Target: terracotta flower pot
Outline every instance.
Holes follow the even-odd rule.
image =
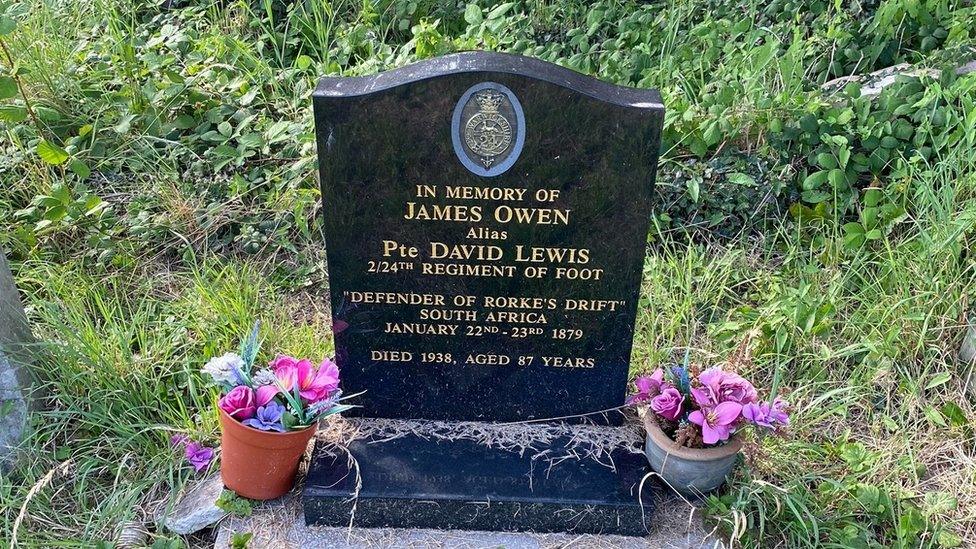
[[[219,409],[222,432],[221,441],[221,474],[224,485],[241,496],[249,499],[266,500],[277,498],[287,493],[294,485],[300,459],[305,452],[308,442],[317,430],[315,425],[302,430],[279,433],[263,431],[246,426],[231,417],[223,410]]]
[[[647,433],[645,452],[653,470],[675,489],[687,495],[698,495],[712,491],[721,486],[734,465],[738,454],[742,447],[741,440],[734,436],[725,445],[708,448],[691,448],[680,446],[671,439],[659,426],[650,411],[644,420]]]

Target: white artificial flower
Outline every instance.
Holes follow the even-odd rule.
[[[267,385],[275,385],[277,379],[274,373],[269,369],[265,368],[258,371],[253,375],[252,380],[255,387]]]
[[[212,358],[202,369],[203,372],[209,374],[216,382],[237,385],[239,382],[239,377],[235,372],[235,367],[239,372],[243,369],[244,363],[241,357],[235,353],[227,353],[219,357]]]

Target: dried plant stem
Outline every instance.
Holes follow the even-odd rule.
[[[69,459],[49,471],[39,480],[34,484],[25,497],[13,526],[11,534],[11,548],[17,547],[17,534],[20,526],[26,515],[27,506],[36,494],[50,483],[56,474],[61,473],[63,474],[71,464],[73,460]]]

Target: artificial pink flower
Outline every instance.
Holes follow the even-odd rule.
[[[637,390],[636,394],[630,396],[627,400],[628,405],[649,401],[660,393],[662,382],[663,384],[664,373],[662,369],[658,368],[653,372],[651,376],[640,376],[634,380],[634,384]]]
[[[735,402],[743,405],[758,401],[758,393],[751,383],[737,374],[729,372],[724,372],[719,384],[719,397],[721,402]]]
[[[743,406],[735,402],[723,402],[712,408],[704,408],[700,410],[695,410],[689,414],[688,421],[701,426],[703,442],[707,444],[714,444],[720,441],[727,440],[731,434],[733,425],[741,416]]]
[[[663,390],[651,400],[650,407],[654,412],[666,419],[674,421],[681,416],[684,397],[675,387],[665,384]]]
[[[758,401],[758,394],[753,385],[739,375],[716,368],[710,368],[699,374],[698,379],[701,385],[691,390],[692,395],[700,408],[712,408],[723,402],[733,402],[743,405]]]
[[[280,355],[269,364],[275,372],[285,390],[292,391],[297,385],[301,397],[307,402],[312,403],[328,398],[339,386],[339,373],[338,366],[328,358],[324,359],[317,370],[313,368],[312,363],[306,359],[299,360],[288,356]]]
[[[277,386],[273,385],[264,385],[258,387],[255,392],[255,405],[257,409],[266,405],[278,394],[279,390]]]
[[[220,399],[218,404],[220,408],[233,418],[242,421],[252,418],[256,412],[255,393],[249,386],[240,385],[235,387]]]

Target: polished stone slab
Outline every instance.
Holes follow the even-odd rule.
[[[489,52],[467,52],[432,59],[372,76],[322,78],[313,98],[336,355],[346,394],[362,392],[352,413],[372,417],[450,420],[509,421],[570,418],[620,406],[625,395],[664,113],[657,91],[616,86],[537,59]],[[619,425],[621,415],[609,412],[589,419]]]
[[[647,535],[656,506],[674,503],[657,481],[649,477],[641,490],[641,481],[649,471],[645,456],[628,448],[616,448],[596,458],[565,436],[552,440],[541,449],[499,449],[470,439],[436,439],[414,434],[402,434],[389,440],[354,440],[344,449],[320,441],[315,448],[302,496],[305,518],[308,525],[352,525],[358,527],[383,527],[608,534],[635,536]]]

